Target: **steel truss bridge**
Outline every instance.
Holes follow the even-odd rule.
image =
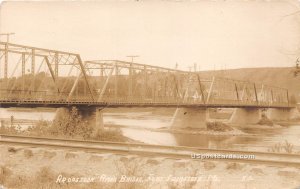
[[[218,77],[206,78],[201,77],[200,73],[183,71],[155,66],[115,60],[103,60],[83,61],[79,54],[15,44],[10,43],[0,42],[0,107],[45,107],[84,106],[109,107],[126,107],[130,106],[141,107],[224,107],[228,108],[241,107],[272,108],[291,108],[292,106],[289,101],[289,94],[287,89],[246,81],[241,81]]]

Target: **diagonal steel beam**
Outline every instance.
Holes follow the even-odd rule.
[[[78,84],[79,80],[82,75],[82,73],[80,73],[76,79],[73,85],[67,98],[67,101],[71,101],[70,100]]]
[[[204,93],[201,82],[200,75],[199,74],[195,74],[197,75],[197,78],[200,90],[202,98],[203,103],[206,104],[205,96]]]
[[[52,79],[54,82],[55,87],[57,88],[57,92],[60,93],[59,87],[58,87],[54,71],[52,69],[51,65],[47,56],[44,56],[44,58],[50,72]]]
[[[210,86],[210,87],[207,98],[206,104],[208,104],[210,99],[213,87],[215,81],[215,77],[213,77],[212,82]]]
[[[94,99],[94,96],[91,89],[90,85],[88,81],[87,76],[85,69],[85,66],[84,66],[80,56],[78,55],[76,55],[78,62],[81,68],[81,70],[85,80],[87,86],[90,94],[91,96],[92,101],[96,101]]]
[[[97,101],[100,102],[103,98],[103,96],[107,87],[109,80],[112,75],[114,70],[116,69],[114,68],[112,68],[105,82],[103,87],[102,88],[99,96]]]

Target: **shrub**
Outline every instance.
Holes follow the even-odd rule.
[[[97,133],[92,139],[96,140],[105,141],[109,141],[122,142],[126,142],[126,138],[122,135],[122,133],[120,129],[109,129],[105,130],[105,129],[103,130],[99,130]]]
[[[90,138],[91,135],[93,130],[92,126],[87,124],[88,123],[84,122],[76,107],[72,107],[71,111],[69,112],[61,112],[53,122],[53,123],[49,130],[52,135],[65,136],[73,138],[74,137],[86,139]]]
[[[275,124],[268,118],[267,117],[265,114],[262,114],[262,118],[260,120],[257,124],[261,125],[265,125],[272,126]]]
[[[30,134],[28,135],[41,136],[45,136],[49,135],[49,131],[51,123],[50,121],[40,120],[36,122],[34,126],[30,126],[27,130],[27,132]]]
[[[207,130],[218,131],[223,132],[228,131],[232,131],[233,129],[233,128],[224,123],[220,122],[208,122],[206,123],[207,127]]]

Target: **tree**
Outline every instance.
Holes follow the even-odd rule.
[[[76,107],[72,107],[71,110],[67,109],[61,109],[56,113],[58,114],[54,121],[52,126],[50,129],[51,134],[65,136],[73,138],[75,137],[77,138],[81,138],[85,139],[90,138],[91,135],[93,130],[91,126],[84,122]]]

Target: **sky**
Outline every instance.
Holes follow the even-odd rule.
[[[130,61],[129,55],[139,55],[134,61],[140,63],[172,68],[177,64],[179,69],[187,70],[197,63],[197,70],[204,70],[258,67],[286,67],[293,66],[300,53],[300,14],[292,14],[300,10],[300,1],[285,0],[231,1],[143,1],[116,1],[109,1],[37,2],[2,2],[0,10],[0,33],[15,32],[10,38],[10,42],[20,44],[72,52],[80,54],[83,60],[116,59]],[[6,41],[5,37],[1,37],[2,41]]]

